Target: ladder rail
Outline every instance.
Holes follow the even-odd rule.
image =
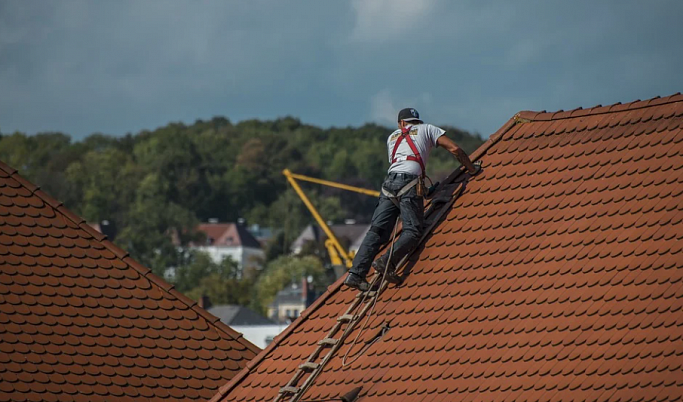
[[[285,387],[283,387],[272,402],[281,402],[284,394],[289,393],[294,394],[290,400],[295,400],[306,391],[302,387],[296,387],[296,384],[306,372],[300,366]],[[356,315],[350,314],[363,302],[362,298],[356,297],[344,314],[338,317],[351,316],[350,320],[338,320],[328,332],[325,339],[332,339],[346,322],[350,326],[354,326],[357,319]],[[317,377],[316,373],[321,371],[324,366],[329,360],[343,344],[343,340],[345,336],[339,339],[331,346],[331,350],[324,357],[322,362],[318,363],[318,367],[310,373],[304,384],[307,384],[306,390],[313,382],[308,380],[313,377]],[[306,363],[313,363],[320,355],[324,348],[331,345],[319,342],[317,347],[309,356]]]
[[[363,317],[371,307],[373,303],[371,299],[369,300],[358,315],[356,319],[350,322],[348,327],[344,331],[338,341],[320,363],[319,367],[313,372],[310,375],[304,382],[300,388],[298,394],[293,396],[288,402],[297,402],[301,396],[303,396],[312,385],[315,380],[322,372],[327,363],[336,355],[336,353],[341,347],[346,339],[353,331],[357,323],[361,321]],[[379,296],[388,283],[384,282],[380,287],[373,299]]]

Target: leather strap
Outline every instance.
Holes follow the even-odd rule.
[[[418,184],[419,178],[415,178],[398,191],[398,193],[394,194],[382,187],[382,194],[391,200],[394,204],[398,206],[398,200],[413,187]]]

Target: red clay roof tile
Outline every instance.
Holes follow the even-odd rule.
[[[232,378],[259,350],[227,326],[214,324],[215,318],[138,263],[58,202],[18,175],[15,171],[0,161],[0,400],[29,400],[56,401],[97,399],[121,401],[142,397],[151,400],[205,400],[216,392],[217,388]]]
[[[683,218],[683,94],[669,97],[563,112],[519,112],[472,155],[484,161],[485,172],[471,181],[411,261],[411,271],[402,287],[390,287],[382,293],[357,350],[387,322],[392,328],[346,368],[341,358],[358,332],[358,325],[301,400],[336,398],[356,386],[363,386],[360,401],[543,400],[683,400],[683,314],[683,228],[679,224]],[[337,283],[242,371],[216,393],[211,401],[265,401],[273,399],[345,310],[355,295]]]

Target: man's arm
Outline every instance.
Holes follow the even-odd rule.
[[[469,158],[468,155],[449,138],[445,135],[441,135],[437,140],[437,145],[442,147],[449,151],[467,170],[471,174],[476,174],[477,170],[474,165]]]

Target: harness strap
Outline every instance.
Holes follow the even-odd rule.
[[[412,151],[414,155],[409,155],[405,158],[408,160],[418,162],[424,175],[426,171],[425,166],[420,154],[409,133],[411,129],[402,129],[402,133],[400,137],[396,141],[392,153],[392,164],[397,162],[396,153],[401,142],[405,139],[407,143]]]
[[[386,189],[382,186],[382,193],[388,198],[397,206],[399,205],[399,201],[401,197],[405,194],[413,187],[418,184],[419,178],[416,178],[408,183],[395,194]]]

